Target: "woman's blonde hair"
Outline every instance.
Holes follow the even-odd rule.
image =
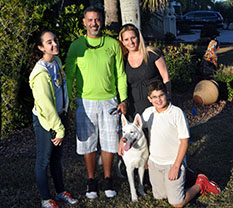
[[[143,58],[146,64],[148,63],[148,55],[149,55],[148,53],[149,51],[155,53],[154,50],[155,48],[150,46],[146,47],[145,48],[145,43],[143,37],[141,33],[135,25],[131,24],[126,24],[124,25],[123,25],[119,33],[119,40],[122,41],[123,41],[123,33],[126,31],[134,31],[135,34],[138,39],[138,45],[139,43],[138,50],[141,51],[139,52],[143,54]],[[123,50],[123,55],[129,53],[128,52],[128,50],[123,46],[124,47]],[[127,52],[125,53],[124,54],[124,50],[127,50]]]

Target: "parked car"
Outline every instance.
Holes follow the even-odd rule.
[[[223,18],[221,14],[219,12],[215,11],[208,11],[202,10],[200,11],[193,11],[189,12],[184,15],[183,16],[182,20],[179,21],[179,24],[184,24],[188,25],[192,28],[195,28],[200,29],[204,26],[209,25],[209,24],[216,25],[217,28],[222,28],[223,26]]]

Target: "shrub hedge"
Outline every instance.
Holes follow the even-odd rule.
[[[11,1],[1,1],[0,14],[0,48],[1,88],[1,136],[4,137],[12,130],[16,128],[20,127],[24,124],[26,120],[21,112],[22,110],[22,106],[19,102],[19,91],[22,80],[25,75],[24,71],[27,67],[28,50],[27,45],[28,38],[31,32],[31,28],[32,16],[31,10],[28,4],[23,1],[17,0],[13,0]]]
[[[220,67],[216,72],[214,76],[214,77],[217,82],[221,82],[225,84],[226,86],[227,95],[227,99],[231,101],[233,98],[233,66],[228,66],[220,65]]]
[[[168,68],[171,80],[172,85],[172,89],[175,90],[183,92],[190,88],[190,86],[195,79],[196,74],[197,75],[199,63],[200,62],[195,54],[196,48],[196,46],[190,45],[181,44],[178,46],[168,46],[163,49],[163,51]]]

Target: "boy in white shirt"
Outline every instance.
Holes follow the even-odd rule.
[[[154,198],[159,199],[163,199],[167,198],[169,203],[174,207],[182,207],[195,197],[194,196],[200,192],[202,195],[206,191],[216,194],[220,193],[220,188],[215,182],[211,181],[203,174],[199,174],[194,185],[186,191],[184,190],[186,170],[186,153],[188,149],[189,137],[190,137],[188,123],[186,117],[181,109],[173,105],[167,101],[167,93],[165,85],[160,81],[153,81],[147,87],[149,100],[153,106],[149,107],[143,112],[142,116],[144,124],[148,129],[150,141],[149,149],[150,153],[148,164],[149,168],[149,175]],[[118,154],[123,155],[122,141],[120,141]]]

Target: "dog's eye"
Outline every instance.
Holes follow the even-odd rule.
[[[130,134],[133,134],[133,131],[130,131]]]

